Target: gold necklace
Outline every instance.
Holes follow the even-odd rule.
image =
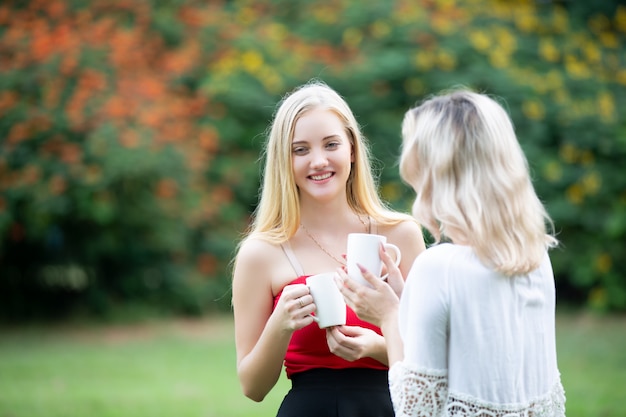
[[[341,265],[344,266],[346,265],[345,262],[337,258],[331,253],[322,246],[314,237],[302,223],[300,223],[300,225],[310,239],[325,253],[330,257]],[[357,216],[359,220],[363,225],[365,229],[365,232],[368,232],[368,227],[364,221],[362,220],[360,216]]]

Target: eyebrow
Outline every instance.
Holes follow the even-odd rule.
[[[322,138],[322,141],[331,140],[329,139],[337,138],[341,139],[341,135],[339,134],[332,134]],[[291,143],[294,144],[308,143],[308,141],[306,140],[296,140]]]

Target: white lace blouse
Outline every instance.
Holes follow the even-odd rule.
[[[565,417],[565,397],[557,365],[555,338],[555,287],[551,264],[547,254],[540,268],[526,276],[507,278],[485,267],[469,247],[445,243],[428,249],[417,258],[409,275],[400,301],[399,328],[404,344],[404,360],[393,365],[389,373],[390,389],[396,416],[517,417]]]

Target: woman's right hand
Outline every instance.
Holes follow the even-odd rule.
[[[393,313],[397,310],[399,302],[399,298],[394,288],[389,283],[382,280],[360,265],[359,266],[363,277],[371,286],[364,285],[350,278],[342,268],[337,270],[341,282],[339,286],[346,302],[359,318],[380,327],[382,323],[386,319],[388,315]]]
[[[282,324],[283,330],[290,332],[298,330],[311,324],[314,320],[311,314],[315,311],[316,307],[310,294],[307,286],[303,284],[292,284],[284,287],[282,293],[274,311],[274,315]]]

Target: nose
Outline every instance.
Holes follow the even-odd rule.
[[[313,153],[312,151],[311,167],[314,169],[320,169],[326,167],[328,164],[328,159],[326,153],[323,151],[314,151]]]

